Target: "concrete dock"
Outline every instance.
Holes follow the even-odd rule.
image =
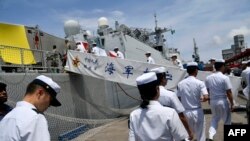
[[[128,117],[125,117],[118,120],[97,128],[92,129],[87,132],[83,135],[82,135],[77,138],[73,140],[75,141],[128,141],[128,135],[129,131],[128,126]],[[233,112],[232,115],[232,124],[247,124],[246,112]],[[223,123],[224,122],[220,121],[217,133],[214,138],[214,141],[223,141],[224,135]],[[212,117],[211,113],[207,112],[205,115],[206,119],[206,133],[208,137],[208,129],[210,124],[211,118]],[[207,102],[203,104],[203,109],[204,107],[205,111],[209,111],[209,106]],[[246,101],[241,99],[239,104],[245,105],[246,103]]]

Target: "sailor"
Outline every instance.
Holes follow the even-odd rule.
[[[147,63],[151,64],[155,64],[155,61],[154,60],[151,56],[151,52],[147,51],[145,54],[147,58]]]
[[[107,56],[107,55],[106,51],[98,46],[97,45],[96,43],[91,44],[93,45],[93,47],[91,51],[94,55],[99,56]]]
[[[98,50],[99,46],[98,48],[97,45],[94,41],[94,43],[92,43],[93,48],[92,46],[92,52],[91,50],[92,54],[99,56],[100,56],[99,49]]]
[[[88,41],[88,35],[86,31],[83,35],[83,37],[84,41]]]
[[[4,83],[0,82],[0,122],[6,114],[12,110],[12,107],[6,104],[4,103],[7,102],[8,98],[8,95],[6,89],[7,85]]]
[[[60,54],[58,50],[57,51],[57,46],[55,45],[53,45],[52,55],[50,56],[51,62],[52,72],[57,73],[59,73],[59,68],[58,70],[59,64],[59,60]]]
[[[216,72],[215,67],[214,68],[215,60],[217,59],[214,58],[212,58],[208,61],[210,61],[210,64],[212,68],[211,70],[212,72]]]
[[[218,123],[221,119],[224,121],[224,125],[231,125],[231,115],[230,111],[233,111],[234,104],[233,101],[232,90],[231,92],[232,86],[229,77],[223,74],[225,67],[225,62],[223,59],[220,59],[216,60],[214,65],[216,70],[216,72],[208,76],[207,77],[205,81],[206,86],[209,94],[211,110],[212,112],[212,119],[210,124],[209,133],[209,139],[212,141],[218,127]],[[230,106],[229,104],[230,101]]]
[[[166,76],[166,71],[167,71],[165,67],[159,67],[157,68],[151,69],[150,72],[155,72],[157,76],[157,80],[159,85],[160,93],[160,95],[158,101],[164,106],[169,107],[175,109],[179,116],[185,128],[189,134],[189,137],[190,141],[193,137],[193,135],[192,131],[189,126],[186,118],[184,114],[185,109],[184,108],[182,104],[178,98],[175,92],[165,89],[166,84],[167,86],[167,82],[170,78],[167,74]]]
[[[153,72],[148,72],[150,73],[145,73],[140,76],[136,79],[137,84],[142,100],[143,100],[139,108],[130,113],[129,134],[129,141],[142,141],[167,140],[171,141],[174,140],[180,141],[189,137],[175,110],[171,108],[162,106],[158,101],[159,94],[159,90],[157,78],[156,74]]]
[[[242,80],[241,82],[243,90],[248,84],[248,75],[250,72],[250,60],[247,61],[242,63],[246,63],[246,67],[242,72],[241,74]]]
[[[250,60],[249,60],[247,61],[246,62],[246,68],[242,71],[241,75],[242,79],[241,80],[241,84],[243,89],[243,93],[246,98],[249,99],[249,91],[250,87],[249,78],[250,74],[249,76],[250,72]]]
[[[114,51],[117,55],[117,59],[118,58],[124,59],[124,56],[122,52],[120,52],[118,47],[116,47],[115,46]]]
[[[205,124],[205,119],[201,103],[201,101],[204,102],[208,100],[208,94],[207,89],[204,83],[196,78],[196,77],[198,73],[198,64],[195,62],[191,62],[187,63],[187,72],[189,76],[180,82],[178,83],[177,90],[177,94],[181,101],[185,109],[184,113],[188,121],[188,123],[190,127],[196,136],[197,141],[205,141],[206,139]]]
[[[175,54],[174,53],[171,57],[173,65],[177,66],[181,69],[183,69],[183,66],[180,60],[178,58],[177,60],[177,55]]]
[[[64,53],[62,59],[62,66],[65,67],[67,60],[67,54],[69,49],[70,51],[71,47],[69,40],[65,40],[65,46]]]
[[[242,69],[242,71],[246,69],[248,61],[242,61],[240,68]]]
[[[84,46],[82,41],[78,41],[77,43],[76,41],[76,47],[77,45],[76,50],[77,51],[84,53],[84,52],[87,53],[87,51]]]
[[[227,67],[226,65],[224,74],[228,76],[234,76],[234,75],[231,68],[228,66]]]
[[[88,31],[86,31],[85,33],[84,31],[83,38],[83,42],[82,42],[85,49],[87,53],[91,53],[91,51],[89,45],[91,42],[89,38],[90,38],[90,35]]]
[[[56,107],[61,105],[61,104],[56,97],[60,90],[60,86],[50,78],[41,74],[40,76],[36,77],[33,81],[28,84],[25,95],[22,101],[18,102],[15,108],[4,117],[0,123],[0,139],[4,141],[8,141],[12,140],[19,141],[50,141],[50,134],[49,134],[47,121],[43,113],[50,106],[54,106]]]

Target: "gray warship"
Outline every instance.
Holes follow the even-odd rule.
[[[131,60],[146,62],[145,52],[150,51],[158,65],[173,65],[169,60],[172,53],[179,55],[178,49],[172,48],[167,48],[164,33],[169,31],[173,33],[172,29],[158,27],[155,15],[155,27],[154,31],[149,29],[131,27],[115,22],[115,28],[109,27],[107,19],[103,17],[98,20],[97,36],[83,37],[88,33],[87,30],[81,29],[79,24],[75,21],[70,20],[65,22],[64,28],[66,36],[65,38],[56,37],[40,29],[38,25],[34,27],[5,23],[0,23],[0,63],[1,67],[0,80],[8,84],[7,90],[9,95],[8,104],[14,107],[17,101],[22,100],[27,84],[40,74],[44,74],[54,79],[62,88],[59,98],[63,106],[57,108],[50,107],[45,113],[48,122],[52,140],[70,140],[92,128],[102,125],[128,115],[133,109],[137,107],[140,102],[140,98],[136,87],[96,78],[90,76],[77,74],[69,72],[65,72],[62,63],[62,56],[65,52],[65,40],[68,39],[73,50],[76,48],[76,41],[87,41],[91,49],[93,42],[97,43],[99,47],[107,51],[112,50],[117,46],[120,51],[124,53],[126,59]],[[60,54],[56,60],[59,66],[55,67],[51,67],[51,55],[53,55],[52,48],[55,44]],[[59,70],[58,72],[53,72],[54,69]]]
[[[40,74],[44,74],[52,78],[63,88],[58,96],[63,106],[57,108],[51,107],[44,113],[48,121],[52,140],[71,140],[82,134],[88,134],[88,130],[128,116],[133,109],[138,107],[140,101],[140,97],[136,87],[122,82],[122,81],[117,82],[90,76],[79,73],[75,73],[72,71],[66,71],[68,66],[62,66],[63,60],[63,55],[67,50],[65,44],[65,40],[69,41],[72,51],[80,55],[79,52],[75,51],[77,47],[77,43],[81,42],[83,47],[92,48],[92,43],[96,43],[98,47],[108,53],[116,47],[124,54],[126,60],[135,63],[146,64],[146,58],[145,53],[150,52],[155,61],[157,66],[167,66],[178,72],[183,72],[177,81],[185,77],[185,70],[181,70],[170,61],[170,57],[174,54],[181,60],[180,53],[177,48],[169,48],[165,37],[167,32],[174,33],[173,29],[157,27],[157,20],[155,14],[155,25],[154,30],[143,28],[129,27],[116,21],[113,29],[109,26],[108,21],[105,17],[101,17],[98,21],[97,35],[91,35],[89,31],[85,29],[81,29],[81,27],[77,21],[71,20],[66,21],[64,25],[65,38],[56,37],[40,29],[38,25],[34,27],[5,23],[0,23],[0,63],[1,67],[0,80],[8,84],[7,90],[9,95],[8,104],[14,107],[17,101],[22,100],[27,84]],[[238,91],[240,80],[239,78],[231,77],[236,89],[233,91]],[[208,72],[201,72],[199,77],[202,81],[210,73]],[[53,46],[57,46],[59,55],[53,57]],[[56,67],[51,65],[54,60],[58,64]]]

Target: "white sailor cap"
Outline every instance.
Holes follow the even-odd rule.
[[[94,41],[92,44],[93,45],[97,45]]]
[[[197,62],[188,62],[187,65],[187,67],[194,66],[198,67],[196,66],[198,66]]]
[[[171,59],[173,57],[177,57],[177,53],[176,55],[175,53],[171,55]]]
[[[210,61],[214,60],[215,62],[216,58],[212,58],[208,61]]]
[[[172,79],[170,75],[168,74],[167,73],[167,69],[164,67],[159,67],[157,68],[152,69],[148,72],[155,72],[156,74],[165,73],[166,75],[166,79],[168,80]]]
[[[56,98],[57,94],[59,93],[61,88],[60,87],[60,86],[49,77],[42,75],[41,75],[37,77],[31,82],[33,83],[41,86],[48,91],[48,93],[52,96],[52,100],[50,104],[52,106],[56,106],[54,107],[61,106],[61,104]]]
[[[136,78],[136,81],[137,85],[141,85],[148,84],[149,83],[157,80],[157,77],[155,72],[148,72],[150,73],[145,73]]]
[[[150,53],[152,52],[148,51],[144,54],[152,54]]]
[[[246,64],[250,61],[242,61],[242,64]]]
[[[157,68],[151,69],[150,72],[155,72],[156,74],[159,73],[165,73],[167,71],[165,67],[159,67]]]
[[[225,63],[225,60],[223,59],[216,59],[215,62],[218,63]]]

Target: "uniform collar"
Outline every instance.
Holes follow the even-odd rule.
[[[197,78],[192,75],[190,75],[186,78]]]
[[[220,71],[216,71],[217,74],[224,74]]]
[[[149,103],[149,105],[161,105],[158,101],[154,100],[150,100]]]
[[[24,101],[19,101],[21,102],[17,102],[16,106],[17,104],[17,107],[21,107],[25,106],[26,107],[30,107],[32,109],[37,109],[35,106],[28,102]]]
[[[166,88],[164,86],[160,85],[159,84],[159,88]]]

